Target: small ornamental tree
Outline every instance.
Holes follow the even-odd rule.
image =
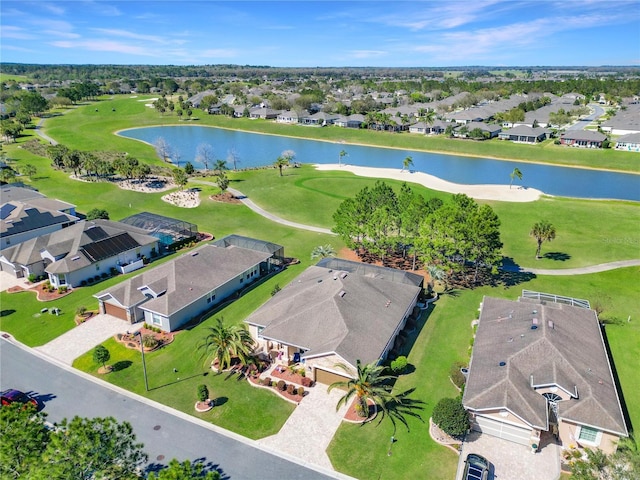
[[[104,209],[94,208],[87,212],[86,219],[87,220],[104,219],[109,220],[109,215],[108,211]]]
[[[432,420],[441,429],[448,434],[455,437],[461,436],[465,434],[469,427],[469,422],[468,415],[459,397],[457,398],[442,398],[435,406],[432,415]]]
[[[102,345],[98,345],[93,352],[93,358],[94,362],[102,364],[103,368],[106,368],[106,363],[110,358],[110,353],[107,348]]]
[[[204,402],[209,398],[209,391],[206,385],[205,384],[201,384],[198,388],[198,397],[199,401]]]
[[[391,369],[394,374],[400,374],[404,372],[407,367],[408,363],[406,356],[399,356],[391,362]]]

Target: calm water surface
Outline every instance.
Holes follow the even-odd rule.
[[[596,199],[614,199],[640,201],[640,175],[498,160],[364,146],[358,146],[253,133],[198,126],[164,126],[131,129],[119,133],[123,136],[152,144],[162,137],[179,156],[179,161],[182,166],[189,160],[197,169],[205,166],[196,160],[198,145],[208,144],[212,147],[216,159],[227,159],[232,149],[239,159],[238,168],[246,168],[270,165],[285,150],[294,150],[297,162],[309,164],[338,163],[340,151],[345,150],[348,155],[342,159],[344,163],[360,166],[402,169],[403,158],[412,156],[414,170],[427,173],[448,181],[463,184],[509,184],[511,171],[517,167],[523,174],[523,180],[514,182],[552,195]],[[234,167],[228,162],[228,168]]]

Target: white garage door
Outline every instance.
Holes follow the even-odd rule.
[[[474,422],[471,425],[472,429],[484,433],[523,445],[530,445],[531,439],[531,429],[517,426],[491,418],[477,415]]]

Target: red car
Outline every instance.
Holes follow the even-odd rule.
[[[36,409],[39,406],[37,400],[30,397],[26,394],[20,391],[14,389],[10,389],[1,392],[0,397],[0,401],[2,406],[8,405],[14,403],[20,403],[24,404],[31,403]]]

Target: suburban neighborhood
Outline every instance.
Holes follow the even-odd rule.
[[[267,479],[635,480],[640,469],[637,429],[640,422],[639,351],[640,197],[640,72],[624,39],[638,14],[625,2],[615,3],[620,16],[593,24],[586,14],[565,25],[539,45],[511,38],[570,12],[556,4],[551,18],[520,2],[497,2],[494,14],[484,5],[464,5],[466,18],[443,6],[404,2],[382,10],[377,2],[355,5],[291,2],[276,22],[276,4],[208,4],[186,30],[175,31],[185,8],[194,13],[195,3],[150,8],[143,2],[82,5],[59,1],[39,8],[52,18],[49,43],[34,28],[44,17],[11,0],[2,9],[3,57],[0,72],[0,478]],[[610,37],[620,56],[583,45],[584,29]],[[50,58],[16,41],[33,34]],[[561,63],[556,46],[580,57]],[[604,2],[580,5],[594,16]]]

